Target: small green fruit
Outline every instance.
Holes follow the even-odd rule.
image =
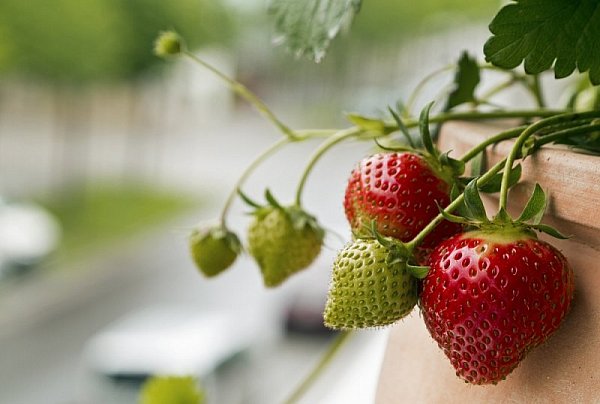
[[[140,404],[205,404],[205,395],[203,390],[199,388],[195,379],[190,376],[156,376],[147,380],[141,389],[139,401]]]
[[[316,223],[316,219],[297,207],[285,207],[268,205],[256,211],[254,221],[249,228],[248,237],[249,251],[259,265],[263,278],[266,287],[276,287],[293,274],[309,266],[316,258],[320,252],[323,239],[323,231]]]
[[[192,232],[189,239],[189,244],[192,257],[197,266],[202,273],[208,277],[212,277],[217,275],[232,265],[241,251],[241,244],[236,234],[220,226],[205,230],[197,229]]]
[[[162,57],[167,57],[176,55],[182,52],[185,46],[182,38],[176,32],[170,31],[165,31],[160,33],[154,44],[154,52],[157,56]]]
[[[385,326],[393,323],[409,314],[417,302],[417,281],[408,271],[406,261],[399,256],[391,249],[384,246],[375,239],[356,239],[340,251],[334,263],[331,284],[324,314],[325,325],[334,329],[353,329]]]

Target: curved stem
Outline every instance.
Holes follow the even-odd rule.
[[[292,139],[296,138],[295,132],[277,118],[275,115],[262,100],[242,84],[224,74],[215,67],[201,59],[192,53],[186,50],[183,54],[210,71],[216,75],[226,83],[230,88],[233,91],[257,109],[264,117],[278,128],[283,134]]]
[[[481,103],[482,102],[486,101],[493,96],[498,93],[506,89],[511,87],[513,85],[518,82],[518,81],[513,78],[501,83],[494,87],[490,89],[485,93],[484,93],[478,101]]]
[[[506,168],[503,173],[501,185],[499,205],[500,209],[506,210],[509,183],[513,162],[521,152],[523,146],[526,140],[532,135],[541,129],[545,127],[566,122],[573,121],[585,118],[591,118],[600,116],[600,111],[589,111],[591,112],[564,114],[558,115],[541,120],[531,125],[526,129],[522,133],[517,139],[506,160]]]
[[[504,140],[511,139],[519,135],[528,126],[524,125],[512,129],[501,132],[496,135],[489,138],[484,141],[471,149],[462,156],[460,160],[464,162],[467,162],[476,156],[488,146],[499,142]]]
[[[422,242],[425,237],[432,231],[434,230],[436,226],[444,220],[444,216],[440,213],[408,243],[406,243],[406,247],[411,251]],[[477,181],[477,186],[483,186],[488,182],[504,167],[507,159],[503,159],[491,168],[482,176]],[[451,213],[460,206],[464,199],[464,193],[461,193],[458,197],[451,202],[444,210],[445,213]]]
[[[597,131],[600,131],[600,124],[590,124],[571,128],[556,132],[542,137],[536,140],[535,144],[536,148],[544,145],[550,143],[560,140],[564,138],[576,135],[584,134]]]
[[[471,121],[513,118],[541,118],[550,117],[569,112],[570,110],[528,109],[526,110],[505,110],[488,112],[474,111],[442,113],[429,118],[429,123],[441,123],[449,121],[458,120]],[[384,123],[384,129],[385,133],[390,133],[398,129],[397,123],[389,121]],[[404,121],[404,125],[408,128],[413,128],[419,126],[419,121],[413,119]]]
[[[305,393],[328,365],[341,347],[347,342],[352,334],[352,331],[342,331],[334,340],[329,347],[316,366],[311,372],[292,393],[284,402],[286,404],[292,404],[297,402]]]
[[[327,137],[334,135],[339,132],[339,129],[302,129],[300,130],[295,130],[294,133],[298,140],[303,140],[308,138],[312,138]]]
[[[405,106],[405,111],[404,116],[410,116],[412,107],[416,101],[416,99],[423,89],[424,87],[430,80],[439,75],[457,67],[453,64],[441,68],[430,73],[417,83],[410,96]]]
[[[315,165],[325,152],[335,145],[349,138],[363,133],[363,130],[357,127],[352,127],[341,131],[329,138],[319,146],[310,159],[302,175],[297,188],[296,195],[296,205],[301,207],[301,199],[304,188],[309,175]]]
[[[285,145],[293,141],[287,137],[282,137],[266,149],[251,162],[236,182],[223,207],[220,217],[220,222],[222,227],[226,228],[226,216],[240,188],[249,176],[265,159]]]
[[[451,120],[487,120],[494,119],[517,118],[524,118],[549,117],[564,113],[569,111],[563,110],[547,110],[543,109],[533,110],[516,110],[484,112],[477,111],[467,112],[443,113],[430,118],[430,123],[439,123]]]

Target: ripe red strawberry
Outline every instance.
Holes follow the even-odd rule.
[[[432,157],[428,158],[411,152],[396,153],[379,153],[363,159],[353,171],[347,185],[344,202],[345,213],[356,237],[369,237],[371,223],[375,220],[378,233],[406,242],[415,237],[439,212],[438,205],[445,208],[450,202],[449,194],[451,189],[452,173],[442,168],[441,164]],[[431,249],[441,241],[461,231],[461,226],[444,220],[421,244],[421,249]]]
[[[573,271],[562,254],[548,243],[538,240],[533,232],[522,228],[508,227],[504,230],[495,229],[474,231],[454,236],[439,245],[430,256],[430,271],[423,283],[420,300],[424,321],[430,333],[453,364],[458,376],[473,384],[497,383],[505,378],[520,362],[531,349],[544,342],[558,328],[570,307],[574,289]]]

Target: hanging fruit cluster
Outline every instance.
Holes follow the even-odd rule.
[[[246,249],[257,263],[267,287],[275,287],[311,264],[319,254],[325,233],[315,217],[304,209],[301,196],[308,176],[321,156],[343,141],[350,139],[374,142],[380,151],[361,160],[352,171],[348,180],[343,205],[351,230],[351,240],[338,254],[334,262],[324,321],[328,327],[345,330],[387,326],[407,316],[418,305],[427,329],[454,366],[457,376],[472,384],[495,384],[507,377],[531,349],[545,342],[558,328],[569,311],[574,292],[574,273],[566,258],[552,245],[537,238],[539,231],[561,239],[565,236],[542,221],[548,198],[538,184],[520,215],[514,219],[507,212],[508,190],[520,180],[521,166],[517,163],[548,143],[568,143],[595,153],[599,153],[600,110],[576,111],[573,103],[560,111],[544,108],[538,80],[510,73],[509,82],[527,86],[539,108],[524,110],[478,108],[489,103],[489,99],[478,99],[467,75],[485,68],[464,53],[457,66],[453,91],[445,108],[436,114],[432,113],[432,103],[424,107],[418,119],[414,118],[409,107],[389,108],[390,116],[382,119],[349,114],[353,126],[339,130],[292,130],[277,119],[270,109],[244,86],[227,77],[188,51],[176,33],[165,33],[157,40],[157,53],[164,56],[183,54],[216,73],[239,95],[252,104],[284,135],[254,161],[242,175],[224,206],[220,223],[195,230],[190,239],[192,255],[201,272],[212,277],[231,266],[242,250],[240,238],[227,228],[226,217],[233,201],[237,196],[254,208],[253,221],[248,230]],[[251,200],[241,189],[246,179],[262,161],[285,145],[317,137],[325,139],[309,160],[298,186],[294,204],[283,205],[266,189],[264,205]],[[458,158],[450,157],[450,152],[437,149],[429,127],[451,120],[483,120],[504,118],[519,119],[521,124],[496,134]],[[510,155],[485,170],[486,148],[508,139],[515,139]],[[496,214],[489,218],[481,199],[480,193],[500,193]],[[455,108],[470,103],[471,110]],[[466,163],[471,165],[471,173],[466,174]]]

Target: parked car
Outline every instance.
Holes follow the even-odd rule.
[[[33,267],[55,251],[59,244],[61,237],[61,231],[59,223],[49,212],[39,205],[29,202],[14,202],[0,198],[0,279],[8,275]]]
[[[203,311],[193,307],[156,306],[130,313],[99,332],[87,343],[84,354],[90,367],[98,373],[116,379],[142,379],[155,375],[193,375],[202,378],[207,376],[223,363],[252,346],[255,342],[257,331],[248,326],[244,326],[235,315],[216,311]]]

